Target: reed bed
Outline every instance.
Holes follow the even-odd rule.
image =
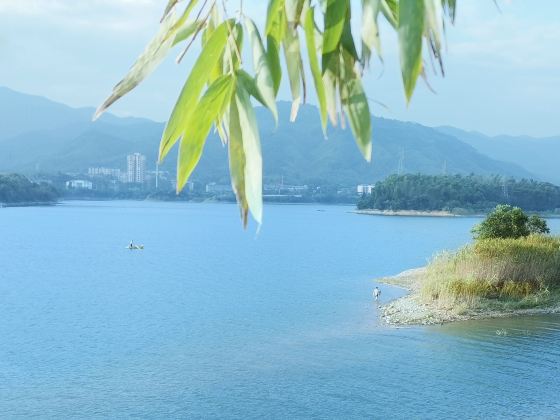
[[[492,307],[525,308],[549,305],[560,296],[560,237],[536,235],[515,239],[489,239],[477,241],[462,248],[455,252],[446,252],[435,256],[428,266],[426,277],[421,287],[420,294],[422,300],[446,308],[452,308],[458,311]]]

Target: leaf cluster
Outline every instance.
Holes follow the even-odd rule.
[[[265,28],[261,32],[252,20],[243,13],[241,0],[239,14],[235,17],[228,16],[224,0],[188,0],[181,13],[178,0],[169,0],[161,20],[160,29],[123,79],[115,87],[112,93],[96,112],[96,118],[113,103],[133,89],[152,72],[174,46],[185,45],[178,58],[179,62],[197,37],[201,39],[202,47],[182,89],[161,138],[159,156],[160,163],[175,144],[179,143],[177,170],[177,192],[183,188],[200,159],[209,133],[214,128],[228,149],[231,181],[241,210],[241,218],[246,226],[248,213],[260,224],[262,220],[262,159],[258,126],[252,106],[253,99],[267,107],[277,121],[276,99],[283,75],[281,61],[283,55],[292,97],[291,121],[296,119],[300,105],[306,100],[308,85],[305,74],[311,74],[316,94],[322,128],[326,137],[328,120],[333,125],[349,125],[359,149],[367,161],[371,159],[371,122],[369,105],[362,81],[362,71],[368,67],[373,50],[381,57],[378,19],[382,15],[398,34],[403,84],[406,100],[410,100],[419,76],[424,75],[423,46],[427,46],[428,56],[436,61],[443,72],[441,54],[445,14],[452,20],[455,14],[455,0],[362,0],[362,26],[359,38],[352,34],[352,8],[350,0],[269,0]],[[254,68],[249,72],[243,62],[244,50],[249,47]],[[302,45],[305,41],[307,57],[304,61]]]

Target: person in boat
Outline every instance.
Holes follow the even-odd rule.
[[[373,296],[376,301],[378,300],[381,294],[381,293],[380,289],[376,286],[373,291]]]
[[[131,240],[129,245],[129,249],[133,249],[134,247],[133,240]]]

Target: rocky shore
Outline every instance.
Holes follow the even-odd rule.
[[[379,282],[408,289],[409,293],[405,296],[381,306],[381,317],[388,324],[396,326],[413,325],[430,325],[447,323],[457,321],[488,318],[508,317],[526,315],[549,314],[560,314],[560,303],[553,305],[555,306],[512,310],[500,310],[490,309],[478,310],[437,307],[436,303],[426,303],[422,301],[419,293],[422,281],[426,273],[426,268],[422,267],[405,271],[395,276],[382,278],[377,280]]]

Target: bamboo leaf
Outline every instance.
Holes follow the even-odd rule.
[[[187,22],[188,17],[198,0],[191,0],[189,4],[178,20],[173,10],[175,4],[171,0],[169,3],[159,28],[158,32],[148,44],[144,50],[124,77],[113,89],[111,95],[99,106],[94,115],[93,120],[99,118],[106,109],[137,86],[149,75],[153,72],[165,57],[170,49],[179,42],[187,38],[195,32],[192,29],[192,24]]]
[[[178,139],[186,130],[190,112],[191,114],[205,85],[211,76],[211,71],[218,62],[224,50],[228,36],[228,30],[227,25],[232,23],[232,19],[224,22],[214,31],[206,44],[203,48],[187,79],[181,91],[178,99],[166,126],[160,143],[159,158],[160,163]]]
[[[252,45],[253,57],[253,63],[255,74],[255,82],[266,107],[273,113],[276,125],[278,122],[278,113],[276,105],[276,98],[274,82],[271,69],[267,57],[260,35],[253,21],[248,18],[245,21]]]
[[[278,93],[281,81],[282,75],[279,52],[279,45],[275,38],[271,36],[267,36],[267,57],[273,79],[273,83],[275,98]]]
[[[245,189],[245,171],[246,163],[245,154],[243,146],[243,139],[240,122],[236,99],[231,100],[229,112],[229,141],[228,145],[230,176],[232,185],[240,210],[243,226],[247,227],[247,219],[249,207]]]
[[[183,41],[187,39],[195,33],[198,28],[202,23],[198,21],[193,21],[185,24],[177,31],[175,36],[173,40],[172,47]]]
[[[398,22],[398,10],[399,6],[396,0],[381,0],[380,9],[386,19],[393,28],[397,28]]]
[[[326,106],[328,115],[332,125],[337,126],[337,85],[339,82],[339,72],[340,64],[339,51],[335,51],[323,56],[323,76],[322,76],[325,92]]]
[[[270,0],[269,2],[267,14],[267,19],[265,31],[265,35],[270,35],[274,37],[279,44],[282,40],[282,36],[281,30],[283,18],[285,4],[285,0]]]
[[[160,24],[166,18],[173,8],[178,2],[180,0],[168,0],[168,2],[165,9],[160,21]]]
[[[362,65],[366,65],[369,61],[371,55],[371,51],[375,50],[380,58],[382,54],[379,32],[378,19],[378,13],[379,15],[382,0],[362,0],[362,30],[361,34],[362,40]]]
[[[243,85],[243,87],[249,94],[249,95],[253,97],[264,106],[267,106],[265,101],[261,94],[261,93],[257,86],[254,78],[250,76],[247,72],[241,69],[237,69],[236,73],[239,84]]]
[[[414,90],[418,76],[420,75],[422,67],[422,38],[424,31],[424,2],[419,0],[417,1],[399,1],[399,8],[398,33],[400,51],[400,57],[401,69],[406,99],[409,102]]]
[[[292,96],[292,106],[290,118],[291,122],[295,121],[302,99],[301,81],[304,81],[303,66],[301,55],[299,38],[297,30],[293,29],[287,29],[284,40],[284,50],[286,63]]]
[[[293,27],[297,26],[300,21],[301,16],[304,4],[304,0],[285,0],[285,5],[286,17],[289,24]]]
[[[355,63],[355,58],[347,50],[342,50],[341,57],[343,64],[341,67],[341,75],[340,92],[341,104],[345,114],[348,118],[349,124],[357,144],[365,159],[369,162],[371,158],[371,116],[368,103],[360,77],[356,73],[354,69]]]
[[[322,50],[323,54],[327,54],[336,50],[339,44],[346,18],[349,12],[349,0],[328,0],[326,9],[323,39],[323,46]]]
[[[425,29],[428,35],[433,39],[436,50],[439,51],[441,48],[441,36],[443,24],[443,15],[442,0],[424,0],[425,12]]]
[[[177,21],[175,13],[169,13],[165,18],[161,24],[157,34],[148,44],[145,49],[121,81],[114,87],[110,96],[98,107],[93,118],[94,120],[100,117],[103,112],[117,100],[132,90],[146,78],[162,61],[171,47],[173,42],[173,37],[170,35]]]
[[[234,84],[234,77],[231,74],[222,76],[214,81],[209,87],[196,106],[190,117],[185,124],[185,129],[180,144],[178,156],[177,173],[177,192],[181,191],[200,159],[206,139],[214,122],[220,118],[224,111],[225,106],[230,100],[232,95]]]
[[[316,90],[320,114],[322,125],[323,133],[326,137],[327,117],[327,106],[326,102],[325,89],[321,75],[321,70],[319,66],[319,62],[317,56],[317,48],[315,42],[315,33],[314,8],[307,8],[304,25],[309,63]]]
[[[259,133],[255,114],[248,93],[243,89],[241,85],[238,85],[235,98],[238,111],[245,157],[245,168],[244,172],[245,178],[245,191],[250,212],[259,225],[262,223],[262,159]]]

